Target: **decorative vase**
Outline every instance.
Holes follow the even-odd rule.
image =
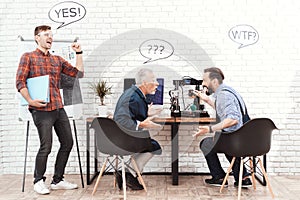
[[[107,117],[107,113],[108,109],[106,105],[98,105],[98,113],[99,117]]]

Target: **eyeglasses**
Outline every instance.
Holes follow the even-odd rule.
[[[53,33],[51,32],[40,32],[41,33],[37,34],[39,36],[44,35],[42,36],[49,37],[53,37]]]

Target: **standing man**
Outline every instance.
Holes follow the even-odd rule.
[[[74,67],[61,57],[55,55],[51,55],[49,51],[51,48],[53,40],[53,36],[50,26],[43,25],[35,27],[34,34],[35,41],[38,45],[36,50],[32,52],[27,52],[22,55],[16,75],[16,88],[27,101],[29,105],[29,109],[32,115],[33,120],[38,132],[40,143],[40,147],[35,160],[34,181],[34,191],[40,194],[49,194],[50,192],[48,188],[45,184],[46,177],[44,176],[46,169],[48,156],[51,151],[52,145],[52,130],[53,126],[60,143],[60,147],[56,159],[54,173],[51,185],[51,190],[66,189],[76,189],[78,185],[67,182],[64,177],[65,168],[73,145],[73,141],[71,129],[68,117],[63,107],[62,99],[60,94],[59,87],[61,73],[74,77],[83,77],[83,63],[81,46],[77,43],[71,44],[72,48],[76,53],[76,67]],[[26,79],[34,77],[42,76],[45,75],[49,75],[49,84],[50,102],[46,103],[38,99],[31,99],[26,84]]]
[[[197,96],[198,96],[216,110],[216,117],[218,123],[212,126],[200,126],[197,132],[192,136],[196,137],[208,133],[216,132],[214,136],[205,138],[200,142],[200,148],[204,155],[208,165],[212,178],[204,180],[206,183],[215,186],[221,186],[224,178],[226,174],[223,169],[220,163],[217,153],[214,149],[214,146],[220,134],[224,134],[224,132],[231,132],[236,130],[240,128],[243,124],[243,113],[245,113],[246,108],[243,100],[239,94],[232,88],[224,84],[223,85],[224,76],[223,72],[218,68],[212,67],[204,70],[203,79],[202,85],[208,88],[208,93],[214,93],[215,100],[210,99],[204,92],[196,91]],[[234,164],[233,169],[233,173],[235,181],[234,185],[238,187],[239,169],[241,159],[237,158]],[[252,185],[251,181],[248,177],[249,175],[244,167],[243,173],[242,187],[248,187]],[[225,155],[230,163],[233,157],[225,154]],[[239,101],[240,102],[244,111],[242,112],[239,105]],[[228,185],[227,181],[225,185]]]
[[[148,107],[148,103],[146,100],[146,94],[154,94],[159,84],[156,79],[154,73],[149,69],[142,68],[137,72],[135,80],[137,85],[133,85],[122,94],[118,100],[114,114],[114,120],[124,127],[131,130],[137,130],[157,128],[162,127],[158,124],[152,122],[154,115],[158,113],[152,110],[150,104],[150,110]],[[142,172],[144,167],[148,161],[152,158],[154,154],[159,155],[163,152],[158,142],[151,138],[153,147],[148,152],[136,154],[133,156],[136,161],[138,167],[140,172]],[[143,186],[138,182],[136,173],[129,169],[131,172],[126,172],[126,182],[127,186],[134,190],[142,190]],[[119,173],[116,174],[119,187],[121,189],[122,184],[122,180]],[[160,112],[161,110],[157,111]]]

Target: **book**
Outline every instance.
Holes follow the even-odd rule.
[[[50,102],[49,93],[49,75],[43,75],[45,76],[41,76],[30,78],[29,77],[26,81],[28,91],[30,96],[33,100],[37,99],[44,100],[45,103],[49,103]],[[28,103],[22,95],[21,96],[21,103],[19,103],[23,106],[28,105]]]

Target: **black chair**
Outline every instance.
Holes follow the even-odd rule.
[[[233,157],[232,161],[225,177],[222,185],[219,192],[221,192],[232,169],[236,157],[241,157],[240,168],[239,180],[238,187],[238,200],[241,196],[242,177],[243,171],[244,159],[248,157],[250,162],[250,167],[254,189],[256,189],[253,164],[252,157],[257,157],[264,177],[266,181],[267,185],[272,196],[274,199],[274,194],[271,187],[265,170],[261,160],[258,156],[266,155],[269,151],[271,146],[271,135],[273,130],[277,128],[273,122],[273,121],[267,118],[257,118],[251,120],[246,123],[239,129],[233,132],[221,134],[214,148],[217,152],[224,153]]]
[[[146,186],[140,173],[135,161],[131,155],[136,153],[140,153],[151,149],[152,145],[149,133],[148,131],[132,131],[124,128],[119,125],[114,120],[107,118],[98,117],[93,120],[91,126],[94,130],[97,144],[97,149],[102,153],[108,155],[102,167],[93,190],[93,195],[95,193],[104,170],[105,172],[107,161],[113,169],[117,170],[118,166],[117,164],[119,160],[121,160],[122,166],[122,175],[123,185],[124,199],[126,199],[126,188],[125,169],[125,165],[129,166],[124,161],[123,156],[130,156],[131,161],[140,181],[144,188],[147,193]],[[113,163],[108,159],[115,156],[116,162],[116,166],[113,166]]]

